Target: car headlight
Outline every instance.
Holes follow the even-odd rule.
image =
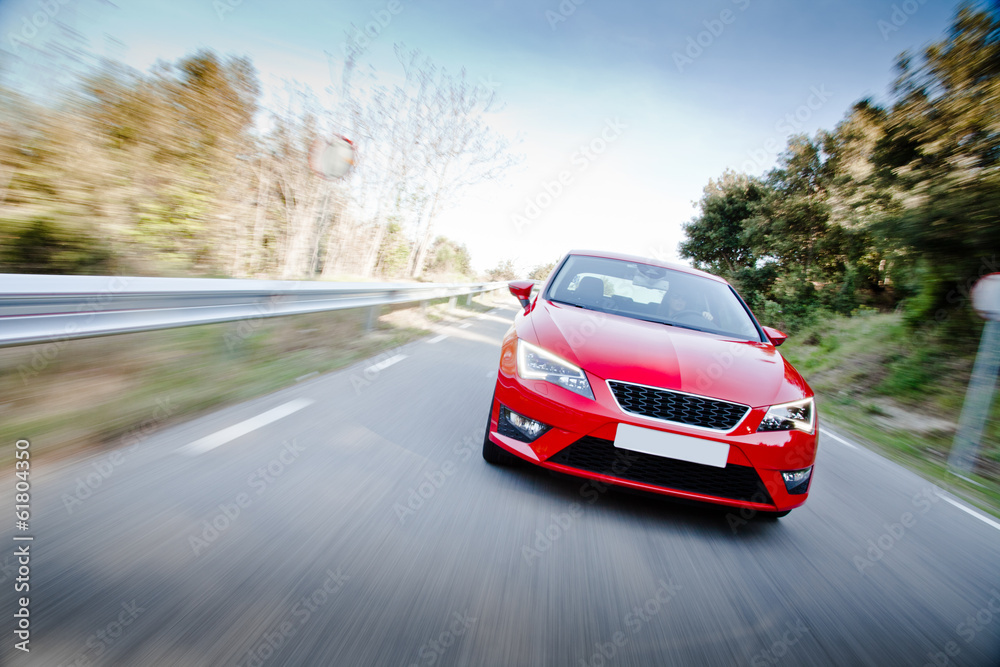
[[[768,410],[759,427],[757,432],[764,431],[800,430],[810,433],[814,432],[816,412],[813,397],[801,400],[772,406]]]
[[[588,380],[582,369],[539,347],[518,339],[517,346],[517,365],[518,375],[524,379],[540,379],[562,387],[594,401],[594,395]]]

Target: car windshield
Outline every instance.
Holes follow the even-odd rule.
[[[550,285],[546,297],[550,301],[637,319],[756,341],[761,340],[759,330],[739,298],[728,284],[692,274],[646,264],[616,259],[576,255],[571,255],[561,267]]]

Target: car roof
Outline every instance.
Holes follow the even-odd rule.
[[[650,258],[627,254],[604,251],[580,249],[569,250],[568,255],[576,255],[589,256],[641,263],[677,271],[710,279],[721,283],[730,284],[725,279],[713,274],[684,265]]]

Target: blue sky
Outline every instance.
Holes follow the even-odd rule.
[[[707,2],[513,1],[472,3],[449,0],[302,1],[224,0],[115,0],[115,5],[99,0],[0,0],[0,36],[5,50],[24,45],[10,37],[24,33],[26,20],[44,24],[27,46],[58,34],[38,13],[45,10],[89,39],[90,47],[144,69],[157,59],[173,60],[201,47],[252,57],[266,87],[292,77],[320,91],[331,82],[326,51],[338,59],[351,24],[361,27],[381,16],[383,20],[365,55],[381,71],[398,69],[391,51],[396,41],[417,48],[448,69],[466,68],[473,78],[493,82],[506,108],[493,119],[498,130],[522,136],[523,165],[500,182],[482,185],[440,218],[437,231],[467,244],[479,269],[510,257],[524,268],[554,260],[570,248],[595,247],[672,259],[704,185],[728,168],[759,173],[770,167],[790,132],[833,128],[853,102],[867,96],[884,100],[896,54],[942,37],[957,4],[935,0],[816,0],[812,1],[712,0]],[[568,171],[569,176],[556,197],[554,184]],[[580,147],[603,148],[584,158]]]

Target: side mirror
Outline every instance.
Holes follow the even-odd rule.
[[[531,280],[521,280],[519,281],[513,281],[508,283],[511,294],[517,298],[523,308],[527,309],[530,304],[530,298],[532,290],[535,286],[535,282]]]
[[[768,338],[775,347],[779,346],[787,340],[787,335],[780,331],[774,328],[766,326],[762,326],[763,329]]]

